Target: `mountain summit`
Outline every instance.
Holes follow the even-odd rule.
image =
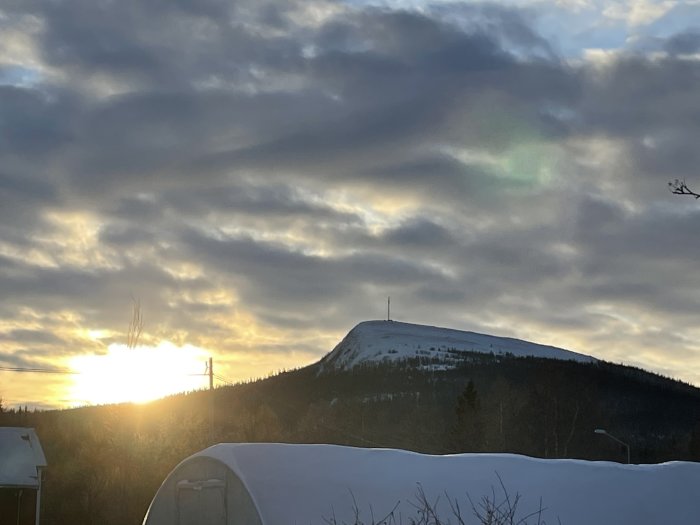
[[[519,357],[535,357],[584,362],[596,362],[595,358],[560,348],[533,343],[512,338],[500,337],[452,329],[421,325],[392,321],[364,321],[355,326],[335,348],[320,361],[321,371],[346,370],[361,364],[390,362],[418,358],[426,362],[435,369],[448,369],[456,367],[468,357],[468,353],[474,352]]]

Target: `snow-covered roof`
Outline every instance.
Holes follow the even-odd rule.
[[[47,467],[46,459],[34,429],[30,428],[8,427],[0,427],[0,487],[20,487],[39,488],[39,475],[38,468]]]
[[[441,369],[457,366],[464,358],[459,352],[493,353],[497,355],[511,354],[517,357],[529,356],[563,360],[573,360],[581,362],[596,362],[595,358],[582,354],[563,349],[510,338],[493,336],[471,332],[392,321],[365,321],[355,326],[337,346],[321,362],[323,369],[348,369],[360,363],[394,361],[416,357],[439,360],[442,364],[437,366]]]
[[[323,524],[334,516],[338,523],[354,523],[353,500],[356,502],[364,522],[371,522],[370,513],[378,520],[396,507],[395,516],[415,517],[415,509],[411,504],[420,483],[431,503],[438,500],[438,511],[446,520],[450,513],[446,494],[459,500],[464,516],[471,513],[467,493],[476,504],[484,496],[491,496],[493,488],[497,501],[502,499],[498,476],[502,479],[512,499],[518,492],[521,496],[519,507],[522,516],[539,508],[541,498],[546,511],[542,517],[548,523],[557,523],[557,516],[565,525],[616,524],[655,525],[662,523],[682,523],[700,516],[700,463],[674,462],[655,465],[624,465],[616,463],[575,460],[547,460],[509,454],[469,454],[434,456],[389,449],[367,449],[328,445],[247,444],[220,444],[201,451],[186,462],[198,457],[212,458],[225,464],[239,477],[249,492],[258,511],[263,525]]]

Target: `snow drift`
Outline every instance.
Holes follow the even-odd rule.
[[[437,369],[454,368],[465,359],[465,352],[493,353],[497,355],[511,354],[516,357],[536,357],[584,362],[596,362],[595,358],[567,350],[514,339],[451,329],[420,325],[391,321],[367,321],[356,325],[333,350],[320,361],[321,370],[346,370],[363,363],[376,363],[405,360],[411,358],[423,358],[434,362],[430,366]]]

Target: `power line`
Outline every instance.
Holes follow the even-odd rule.
[[[0,366],[0,372],[34,373],[56,374],[73,375],[85,375],[90,374],[94,376],[95,372],[82,372],[66,369],[59,369],[31,367],[18,367]],[[189,377],[194,376],[208,376],[208,373],[190,373],[181,375]],[[223,378],[218,378],[223,381],[226,382]]]
[[[231,381],[226,378],[221,376],[222,375],[214,374],[214,378],[215,378],[221,382],[222,382],[230,386],[235,386],[235,384]]]
[[[80,372],[64,369],[37,368],[21,367],[16,367],[0,366],[0,371],[14,372],[25,373],[37,373],[56,374],[79,375]]]

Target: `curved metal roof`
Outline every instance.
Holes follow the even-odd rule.
[[[467,454],[433,456],[388,449],[367,449],[328,445],[247,444],[219,444],[204,450],[185,460],[181,465],[201,457],[214,459],[228,466],[239,478],[249,493],[264,525],[286,525],[290,523],[327,523],[334,515],[338,523],[353,522],[355,501],[364,520],[380,519],[394,509],[404,517],[415,516],[415,497],[419,483],[430,502],[439,500],[442,514],[450,516],[450,507],[445,498],[458,498],[466,515],[470,513],[467,493],[477,504],[483,496],[491,496],[494,489],[497,500],[501,498],[498,476],[502,479],[512,498],[517,493],[522,494],[521,509],[526,512],[537,510],[541,498],[547,510],[547,522],[556,522],[556,516],[569,525],[587,525],[591,523],[634,523],[638,525],[653,525],[665,522],[670,508],[681,515],[700,516],[700,500],[696,497],[700,479],[700,463],[676,462],[653,465],[624,465],[616,463],[564,459],[548,460],[510,454]]]
[[[47,466],[46,458],[35,431],[31,428],[11,427],[0,427],[0,487],[16,487],[39,488],[39,469]]]

